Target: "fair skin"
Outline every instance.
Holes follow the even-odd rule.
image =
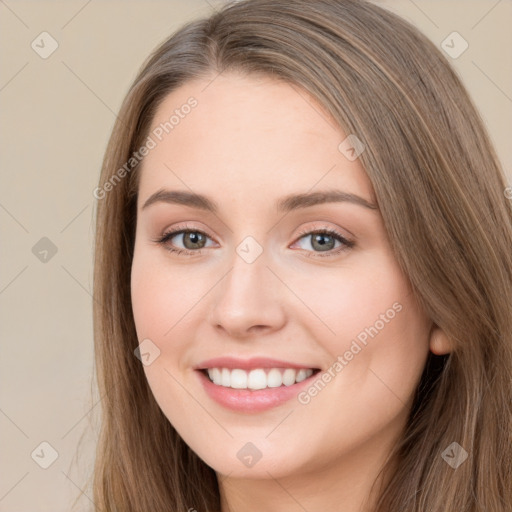
[[[429,350],[439,354],[449,351],[446,338],[419,307],[391,249],[380,211],[349,202],[330,202],[278,213],[275,203],[286,195],[337,189],[354,194],[376,205],[373,189],[359,159],[349,160],[337,147],[347,137],[307,93],[295,86],[265,78],[228,73],[211,80],[192,80],[166,96],[152,121],[152,131],[192,96],[199,102],[145,157],[139,184],[136,238],[131,280],[133,312],[139,341],[149,338],[161,353],[144,371],[156,400],[180,436],[219,476],[223,512],[330,510],[356,512],[372,510],[363,504],[372,484],[405,423]],[[339,355],[347,364],[306,404],[295,397],[260,412],[233,410],[217,402],[206,393],[196,366],[207,359],[226,356],[246,360],[253,357],[273,358],[321,370],[312,380],[331,370]],[[157,202],[142,208],[150,196],[162,188],[205,194],[219,206],[215,213],[189,205]],[[355,245],[336,253],[342,243],[330,234],[325,239],[328,249],[325,253],[310,233],[326,228],[335,230]],[[383,325],[350,361],[344,356],[360,333],[374,325]],[[237,246],[250,235],[263,251],[251,264],[237,253]],[[243,464],[237,454],[250,441],[262,455],[252,467]],[[175,228],[192,230],[194,239],[179,233],[163,244],[154,241]],[[197,231],[204,233],[201,254],[175,254],[168,247],[197,253]],[[385,322],[375,323],[396,304],[402,309]]]

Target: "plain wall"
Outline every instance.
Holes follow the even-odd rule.
[[[223,4],[219,0],[113,1],[12,1],[0,2],[0,52],[1,158],[0,221],[2,229],[0,295],[2,345],[0,407],[1,456],[0,477],[0,511],[15,512],[69,511],[73,500],[82,493],[76,510],[90,510],[92,495],[86,481],[92,469],[97,421],[93,421],[100,407],[97,392],[90,392],[93,367],[92,311],[92,273],[95,199],[92,194],[98,182],[102,157],[120,104],[140,65],[153,48],[185,22],[208,13]],[[468,50],[451,62],[469,90],[487,126],[512,184],[512,31],[512,2],[488,0],[385,0],[380,2],[418,26],[438,47],[451,32],[458,31],[469,44]],[[58,49],[45,60],[30,45],[35,40],[39,52],[49,51],[51,40],[38,37],[45,30],[58,42]],[[46,470],[38,464],[50,461],[52,450],[41,442],[48,442],[58,453],[58,459]],[[80,458],[76,459],[78,443],[83,434]]]

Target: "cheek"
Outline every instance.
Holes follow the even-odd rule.
[[[182,355],[187,343],[186,332],[190,333],[193,328],[186,314],[194,300],[190,295],[196,295],[200,291],[190,283],[190,278],[186,279],[178,271],[170,272],[160,263],[156,262],[140,247],[135,253],[132,265],[131,280],[131,295],[133,314],[139,343],[148,338],[158,348],[158,355],[151,364],[143,366],[145,374],[155,399],[173,425],[181,426],[180,417],[187,423],[186,418],[193,417],[198,414],[190,397],[179,383],[183,379],[177,367],[184,359]]]
[[[133,314],[139,342],[146,338],[151,338],[155,336],[156,332],[160,332],[164,327],[159,310],[162,306],[161,299],[161,295],[162,291],[157,278],[157,273],[156,269],[143,265],[143,261],[139,257],[135,256],[132,266],[131,283],[131,295]]]
[[[393,259],[384,251],[375,251],[370,254],[358,255],[348,263],[337,268],[327,268],[314,272],[299,272],[295,269],[286,276],[287,282],[293,282],[295,291],[299,297],[304,298],[304,303],[308,310],[306,318],[311,326],[318,325],[315,331],[315,338],[332,347],[331,354],[347,348],[345,343],[359,336],[364,342],[365,334],[369,337],[368,329],[374,333],[373,326],[379,331],[391,331],[390,326],[400,329],[402,313],[406,305],[411,303],[411,291],[405,278],[400,272]],[[301,277],[294,276],[293,271]]]
[[[326,364],[330,367],[340,356],[343,370],[334,373],[338,378],[333,379],[343,388],[359,395],[366,394],[366,403],[374,402],[371,395],[400,401],[406,403],[415,389],[425,364],[428,353],[428,320],[415,300],[408,281],[388,252],[383,251],[358,260],[352,269],[343,268],[341,272],[330,272],[324,281],[316,278],[302,279],[298,295],[308,297],[307,304],[310,310],[315,313],[316,318],[309,312],[311,330],[310,334],[328,353],[331,361]]]
[[[154,338],[156,345],[169,338],[182,322],[186,318],[187,310],[205,293],[200,287],[201,280],[193,280],[190,275],[179,270],[172,270],[167,266],[153,257],[141,247],[140,251],[135,251],[131,275],[131,296],[133,313],[139,341],[147,337]]]
[[[322,438],[337,437],[340,453],[354,443],[370,437],[403,419],[408,411],[428,355],[428,320],[416,303],[406,280],[392,259],[382,255],[379,259],[352,272],[331,278],[329,287],[319,287],[309,296],[311,309],[316,309],[323,322],[317,322],[310,334],[329,352],[331,360],[325,365],[329,368],[298,397],[310,427],[312,421],[317,431],[308,438],[311,444],[318,444],[315,449],[327,458],[332,447],[322,445]],[[311,288],[311,283],[303,283]],[[336,424],[336,432],[331,428]]]

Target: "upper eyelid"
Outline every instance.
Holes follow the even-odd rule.
[[[201,233],[205,235],[209,238],[215,241],[215,237],[211,236],[207,231],[201,228],[190,227],[184,226],[186,227],[178,227],[169,229],[164,231],[161,238],[168,237],[172,238],[172,237],[188,232],[197,232]]]

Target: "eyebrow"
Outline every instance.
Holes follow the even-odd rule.
[[[332,189],[330,190],[297,194],[292,194],[284,197],[276,202],[276,208],[278,212],[287,212],[326,203],[345,202],[364,207],[373,210],[378,210],[378,206],[371,202],[355,194],[350,193],[340,190]],[[211,212],[216,214],[219,208],[216,202],[204,195],[188,191],[172,190],[160,189],[147,199],[142,207],[143,210],[156,203],[178,204]]]

